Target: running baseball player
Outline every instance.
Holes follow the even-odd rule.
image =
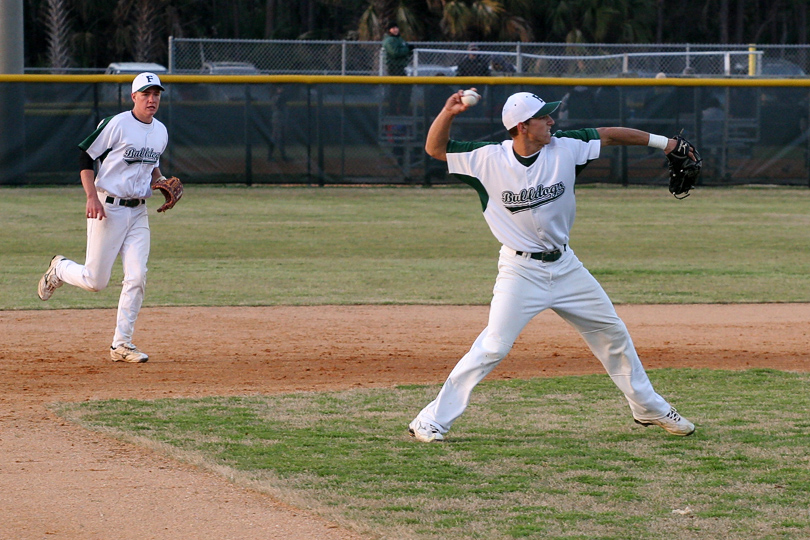
[[[132,109],[104,119],[93,133],[78,145],[81,150],[80,177],[86,196],[87,242],[85,264],[81,265],[61,255],[54,256],[39,283],[38,295],[41,300],[48,300],[57,288],[67,283],[95,293],[108,285],[115,260],[120,254],[124,275],[117,313],[117,323],[110,350],[111,359],[116,362],[142,363],[148,361],[148,355],[138,349],[132,342],[134,326],[143,301],[150,247],[150,232],[147,214],[146,199],[152,195],[152,185],[164,178],[159,168],[160,158],[169,141],[165,125],[154,117],[158,110],[163,87],[157,75],[146,72],[136,76],[131,86]],[[95,160],[100,160],[97,176],[94,171]]]
[[[658,425],[675,436],[693,434],[695,427],[662,397],[656,393],[640,361],[626,327],[617,314],[605,291],[578,259],[569,245],[569,234],[575,218],[574,186],[577,173],[600,154],[602,145],[648,145],[670,153],[675,147],[675,140],[630,128],[608,127],[551,132],[554,121],[551,116],[561,102],[546,102],[533,93],[519,92],[507,98],[501,118],[512,139],[500,143],[455,141],[448,138],[454,118],[468,109],[460,91],[450,96],[429,129],[425,149],[430,156],[447,162],[449,172],[478,191],[486,223],[502,245],[488,323],[465,356],[456,364],[435,400],[426,406],[409,425],[409,433],[421,442],[440,441],[465,410],[474,387],[503,360],[526,324],[540,312],[551,308],[579,332],[628,401],[635,421],[642,425]]]

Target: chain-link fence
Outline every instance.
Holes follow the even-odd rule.
[[[482,57],[494,75],[549,76],[588,76],[597,77],[630,76],[652,77],[660,73],[667,75],[797,77],[810,72],[810,45],[739,45],[587,44],[496,42],[477,43],[477,51],[468,50],[470,42],[414,42],[415,48],[408,75],[456,75],[458,66],[466,56]],[[244,69],[264,74],[351,75],[385,75],[381,42],[334,41],[236,40],[169,38],[169,69],[171,73],[227,73],[228,66],[239,65]]]
[[[191,183],[294,184],[425,184],[455,182],[446,175],[446,165],[423,152],[427,130],[449,95],[459,88],[450,77],[437,77],[429,84],[388,84],[389,78],[345,84],[339,76],[310,82],[307,77],[265,77],[258,80],[220,78],[209,84],[206,75],[168,77],[158,117],[169,129],[170,143],[160,168]],[[680,131],[700,148],[704,158],[703,185],[767,184],[810,185],[809,86],[798,80],[782,86],[756,85],[756,81],[729,80],[725,86],[673,79],[631,86],[631,80],[585,85],[555,84],[549,79],[488,77],[476,85],[483,98],[479,104],[454,120],[451,136],[457,140],[500,141],[509,138],[501,122],[501,107],[511,92],[532,91],[549,101],[564,102],[556,114],[554,131],[602,126],[626,126],[670,136]],[[132,107],[129,81],[114,82],[102,74],[89,80],[58,76],[0,80],[0,116],[15,135],[0,143],[0,184],[79,184],[76,144],[90,134],[101,119]],[[610,147],[578,177],[578,183],[667,184],[662,152],[648,147]]]

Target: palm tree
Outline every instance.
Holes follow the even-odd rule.
[[[525,18],[506,10],[502,0],[425,0],[428,13],[435,15],[439,20],[438,27],[444,39],[454,41],[505,40],[529,41],[533,39],[532,27]],[[369,0],[369,4],[360,19],[358,35],[361,40],[378,40],[383,37],[386,23],[390,21],[397,21],[404,37],[409,40],[437,39],[433,36],[424,36],[424,32],[430,25],[412,9],[400,0]],[[531,0],[511,0],[527,12],[531,10]]]
[[[617,43],[648,42],[653,38],[658,4],[642,0],[562,0],[547,11],[552,40],[577,41],[572,37],[581,33],[585,42],[602,43],[613,42]]]
[[[507,12],[501,0],[450,0],[443,4],[442,16],[440,26],[445,38],[457,41],[467,41],[518,38],[529,38],[532,30],[524,19]]]
[[[115,12],[116,29],[114,33],[115,50],[119,58],[131,54],[134,60],[140,62],[154,62],[162,45],[163,35],[160,14],[160,0],[118,0]]]
[[[143,0],[136,5],[135,14],[135,27],[134,60],[140,62],[150,62],[155,61],[156,55],[156,47],[160,34],[158,31],[157,18],[157,10],[154,2]]]
[[[266,0],[265,13],[265,22],[264,39],[270,39],[273,34],[275,30],[277,16],[276,11],[277,5],[276,0]]]
[[[63,0],[48,0],[47,4],[46,25],[48,37],[48,59],[50,67],[56,70],[67,68],[72,64],[68,44],[70,32],[67,8]]]
[[[361,16],[359,24],[358,33],[360,40],[367,41],[377,41],[383,38],[385,30],[384,26],[390,21],[395,21],[399,23],[404,36],[409,34],[406,21],[409,17],[406,15],[407,9],[401,6],[399,0],[369,0],[369,5]],[[402,15],[405,20],[399,20]]]

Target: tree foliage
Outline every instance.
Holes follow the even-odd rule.
[[[71,64],[69,41],[70,33],[69,16],[65,0],[48,0],[45,21],[45,26],[47,30],[48,44],[47,55],[49,66],[53,68],[68,68]]]
[[[284,0],[70,0],[25,0],[26,66],[49,66],[70,59],[73,66],[102,67],[113,61],[143,61],[166,62],[168,37],[236,38],[241,39],[381,39],[387,21],[398,20],[404,36],[411,41],[519,41],[617,43],[716,43],[807,44],[808,21],[806,0],[683,0],[676,4],[659,0]],[[69,18],[52,11],[55,5]]]

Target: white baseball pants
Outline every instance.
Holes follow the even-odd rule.
[[[417,418],[435,426],[445,434],[468,405],[473,388],[499,364],[511,349],[519,334],[532,318],[548,308],[553,310],[579,331],[594,354],[601,362],[614,383],[624,394],[636,419],[645,420],[660,418],[669,411],[671,405],[655,392],[636,352],[627,328],[618,316],[612,303],[601,286],[569,248],[557,262],[542,262],[523,256],[516,256],[514,250],[502,246],[499,261],[499,268],[490,309],[488,325],[477,338],[468,353],[457,363],[435,399],[420,412]]]
[[[131,342],[135,323],[143,301],[146,282],[147,264],[150,248],[150,234],[146,203],[132,208],[105,203],[106,194],[99,193],[107,216],[104,220],[87,219],[87,243],[85,264],[81,265],[71,260],[65,260],[56,267],[57,277],[67,283],[92,292],[102,291],[108,285],[116,257],[121,256],[124,275],[118,307],[116,328],[112,343],[112,347]]]

